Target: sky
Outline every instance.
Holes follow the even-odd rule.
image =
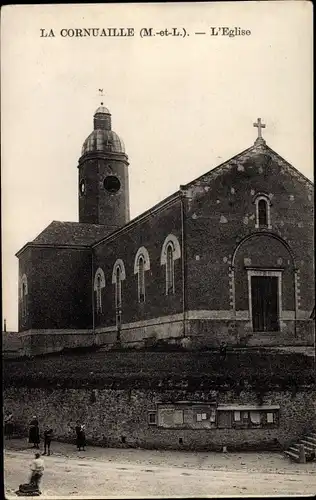
[[[253,124],[259,116],[266,125],[263,135],[268,145],[310,179],[313,179],[312,78],[312,4],[306,1],[270,2],[169,3],[159,4],[20,5],[6,6],[2,9],[1,51],[2,261],[3,313],[8,330],[17,331],[18,261],[14,254],[27,242],[33,240],[52,220],[78,221],[78,162],[83,142],[93,129],[93,114],[102,101],[111,110],[113,130],[123,138],[129,159],[130,208],[132,219],[187,183],[251,146],[258,134]],[[108,28],[134,28],[134,37],[70,37],[73,29]],[[153,34],[176,27],[183,36],[157,35],[140,37],[142,28],[153,28]],[[250,30],[249,35],[231,37],[223,34],[222,27]],[[212,26],[218,32],[218,36],[210,36]],[[52,30],[55,36],[40,36]],[[104,97],[99,96],[98,89],[103,89]]]

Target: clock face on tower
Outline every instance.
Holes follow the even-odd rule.
[[[86,187],[84,179],[82,179],[79,184],[79,190],[81,195],[84,195],[86,190]]]

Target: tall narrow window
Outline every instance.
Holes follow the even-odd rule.
[[[143,246],[138,249],[135,257],[134,264],[134,275],[137,275],[137,297],[139,303],[144,303],[146,299],[146,280],[145,275],[146,271],[150,270],[150,261],[148,252],[146,248]]]
[[[258,203],[258,213],[259,227],[261,227],[268,226],[267,211],[267,201],[263,199],[260,199]]]
[[[138,292],[139,302],[145,302],[145,272],[144,259],[141,255],[138,262]]]
[[[96,291],[97,297],[97,311],[100,312],[102,311],[102,307],[101,290],[101,277],[99,276],[97,276],[97,293]]]
[[[117,309],[119,309],[120,308],[122,303],[121,284],[121,271],[119,265],[116,269],[116,273],[115,292],[115,304]]]
[[[166,295],[175,294],[176,283],[175,278],[175,261],[181,258],[181,248],[178,240],[176,236],[170,233],[166,238],[163,244],[161,253],[161,257],[160,261],[162,265],[166,266],[165,275],[165,285]]]
[[[27,314],[27,288],[26,283],[23,283],[22,286],[22,315],[24,318]]]
[[[171,244],[170,243],[167,247],[166,271],[166,287],[167,295],[173,294],[174,292],[174,267],[173,252],[173,248]]]
[[[114,285],[114,289],[115,297],[114,295],[117,320],[118,320],[118,314],[120,317],[122,305],[122,281],[126,279],[125,267],[123,262],[122,259],[117,259],[113,267],[112,278],[112,282]]]
[[[25,319],[27,315],[28,311],[28,303],[27,305],[28,291],[27,278],[25,274],[24,274],[21,280],[21,313],[22,319]]]
[[[98,268],[95,275],[94,282],[95,301],[96,307],[96,312],[101,314],[102,310],[102,290],[105,286],[105,278],[103,270],[100,268]]]
[[[112,277],[112,283],[114,287],[115,314],[117,330],[117,341],[120,342],[120,334],[122,323],[122,317],[123,313],[122,306],[122,281],[126,279],[125,267],[122,259],[117,259],[113,266]]]
[[[261,194],[256,196],[255,202],[256,210],[256,228],[266,228],[271,229],[270,206],[270,200],[268,195],[264,194]]]

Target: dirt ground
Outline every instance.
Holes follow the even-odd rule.
[[[52,442],[52,456],[44,457],[45,470],[41,487],[43,495],[39,498],[92,497],[110,498],[117,497],[186,497],[250,495],[314,495],[316,491],[316,462],[305,464],[292,463],[280,453],[219,453],[120,449],[89,447],[84,451],[78,452],[74,445]],[[4,468],[6,498],[18,497],[14,493],[20,484],[29,481],[29,465],[34,455],[34,450],[30,449],[25,440],[13,440],[5,441]]]

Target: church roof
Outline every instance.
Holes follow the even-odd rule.
[[[109,130],[97,129],[92,132],[84,142],[82,149],[82,155],[88,152],[95,151],[107,151],[121,153],[125,153],[125,148],[123,140],[113,131]]]
[[[104,106],[102,105],[98,107],[94,114],[94,115],[99,114],[110,114],[110,111]]]
[[[86,153],[97,152],[125,153],[125,148],[124,143],[120,137],[112,130],[111,115],[108,109],[101,103],[94,114],[94,129],[84,142],[81,154],[85,155]]]
[[[86,223],[68,222],[54,221],[48,226],[34,239],[32,243],[39,244],[49,244],[70,245],[89,246],[109,234],[110,231],[108,226]]]

